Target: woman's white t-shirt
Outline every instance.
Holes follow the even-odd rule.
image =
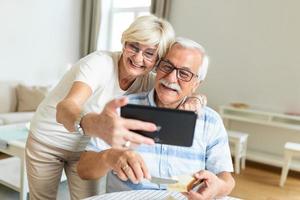
[[[33,137],[38,140],[46,144],[57,147],[62,149],[76,152],[83,151],[90,138],[87,136],[82,136],[78,133],[71,133],[65,129],[63,125],[56,122],[56,106],[68,93],[72,85],[76,81],[80,81],[89,85],[93,93],[92,95],[83,106],[83,113],[94,112],[101,112],[107,102],[115,98],[123,95],[137,92],[148,91],[154,86],[154,74],[151,73],[137,78],[127,91],[122,90],[119,85],[118,74],[118,62],[122,52],[111,52],[97,51],[80,60],[76,65],[69,70],[58,84],[40,104],[31,122],[30,130]]]

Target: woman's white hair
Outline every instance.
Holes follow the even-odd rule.
[[[195,49],[199,51],[202,55],[202,62],[200,66],[199,67],[198,76],[200,80],[201,81],[205,79],[208,70],[209,60],[209,59],[203,46],[196,42],[190,39],[182,37],[176,37],[173,43],[171,43],[170,47],[171,49],[173,45],[178,44],[183,47],[189,49]]]
[[[163,19],[157,17],[153,15],[143,16],[139,17],[123,32],[121,40],[123,47],[125,44],[125,42],[137,42],[144,45],[153,45],[153,46],[157,45],[159,58],[163,57],[166,53],[170,44],[174,41],[175,35],[174,29],[170,23]]]

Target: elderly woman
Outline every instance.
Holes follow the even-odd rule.
[[[111,52],[97,51],[80,60],[74,67],[67,72],[59,83],[40,105],[31,123],[30,133],[26,146],[26,162],[30,193],[30,199],[56,199],[58,186],[63,168],[66,173],[72,199],[79,199],[97,194],[98,186],[95,181],[85,181],[80,179],[75,168],[81,154],[89,140],[90,136],[95,136],[99,137],[112,146],[117,147],[127,146],[131,143],[136,144],[155,144],[152,140],[135,133],[131,130],[156,131],[155,124],[140,121],[121,118],[117,113],[116,109],[127,104],[127,98],[113,99],[125,94],[150,90],[153,86],[154,74],[149,72],[153,69],[157,60],[165,54],[169,45],[174,38],[174,32],[172,26],[166,21],[153,16],[145,16],[137,18],[122,35],[123,52]]]

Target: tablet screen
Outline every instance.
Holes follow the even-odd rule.
[[[139,105],[129,104],[121,108],[121,116],[126,118],[142,120],[143,121],[152,122],[156,124],[158,128],[158,130],[154,132],[136,131],[135,132],[148,137],[153,138],[156,143],[166,144],[173,145],[189,147],[192,146],[194,136],[194,132],[197,118],[197,114],[195,112],[189,111],[170,109]]]

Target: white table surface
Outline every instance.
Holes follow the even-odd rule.
[[[181,193],[175,192],[170,192],[163,190],[133,190],[131,191],[126,191],[120,192],[108,193],[92,197],[85,199],[86,200],[167,200],[170,196],[177,200],[186,200],[187,198],[183,195]]]
[[[171,192],[163,190],[133,190],[131,191],[126,191],[120,192],[108,193],[96,196],[90,197],[83,200],[170,200],[187,200],[187,198],[182,194],[178,192]],[[238,200],[237,198],[229,197],[225,197],[221,199],[224,200]]]
[[[21,124],[7,125],[0,126],[0,141],[1,145],[0,152],[8,154],[16,157],[12,158],[8,158],[1,160],[0,170],[4,173],[0,173],[0,183],[17,191],[20,192],[19,200],[26,200],[28,191],[27,180],[25,165],[25,154],[24,152],[25,148],[26,140],[28,136],[28,130],[25,123],[19,123]],[[19,159],[15,158],[18,157]]]
[[[24,149],[26,140],[28,136],[28,128],[27,128],[25,123],[19,123],[21,124],[7,125],[0,126],[0,150],[4,150],[6,149],[8,145],[12,145],[18,147],[22,149]],[[3,152],[9,154],[15,156],[14,154],[10,154],[9,152]]]

